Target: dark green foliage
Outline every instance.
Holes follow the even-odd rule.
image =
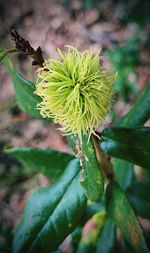
[[[134,176],[134,169],[133,171],[134,166],[133,164],[125,160],[119,159],[115,159],[113,164],[114,166],[114,171],[118,182],[120,186],[124,189],[125,189],[131,184],[132,184]]]
[[[84,136],[82,148],[83,169],[82,177],[80,182],[87,196],[91,201],[98,202],[101,198],[103,196],[104,190],[104,180],[103,176],[102,171],[97,160],[96,154],[92,140],[91,139],[87,145],[88,138]]]
[[[32,83],[23,78],[15,69],[12,63],[8,57],[6,56],[3,60],[4,63],[8,69],[8,71],[13,83],[18,104],[23,111],[37,118],[43,119],[42,118],[42,116],[40,114],[40,110],[37,109],[37,104],[41,102],[41,98],[34,94],[35,89],[35,85]]]
[[[73,232],[71,235],[72,243],[73,248],[72,253],[74,252],[75,253],[77,250],[78,245],[82,235],[82,229],[83,227],[82,226],[78,226]]]
[[[141,253],[149,252],[149,250],[146,243],[142,229],[136,216],[131,206],[130,205],[128,200],[124,192],[116,182],[113,182],[108,185],[106,192],[106,209],[108,213],[108,214],[113,220],[116,224],[121,230],[124,236],[136,252]]]
[[[93,215],[101,211],[105,210],[105,206],[103,201],[100,201],[100,202],[93,204],[92,204],[88,206],[87,207],[85,211],[85,216],[86,220],[90,219]]]
[[[16,159],[9,155],[4,152],[5,147],[6,143],[0,142],[0,166],[1,166],[5,169],[1,171],[0,175],[1,179],[0,188],[6,187],[14,184],[19,181],[19,180],[25,176],[24,171],[20,170],[20,164]]]
[[[126,142],[125,139],[126,137],[122,135],[123,139],[119,138],[121,142],[117,142],[118,138],[118,130],[115,129],[116,132],[115,137],[115,141],[114,139],[114,135],[112,140],[111,129],[110,129],[104,131],[104,135],[111,136],[111,139],[105,138],[101,145],[105,152],[111,154],[113,153],[113,156],[120,158],[127,159],[129,161],[135,162],[141,165],[144,163],[144,167],[150,168],[149,167],[149,154],[143,154],[145,160],[145,156],[147,160],[145,162],[141,157],[141,152],[139,157],[139,150],[137,150],[133,149],[133,143],[135,143],[137,147],[138,144],[136,142],[136,139],[131,138],[134,142],[130,141],[130,145],[128,142],[128,135]],[[144,92],[141,95],[132,109],[115,125],[118,127],[133,127],[137,126],[142,125],[149,119],[150,115],[150,85],[148,85]],[[140,140],[141,143],[141,138],[144,146],[145,139],[148,139],[146,134],[146,138],[143,138],[138,134],[142,132],[137,133],[137,131],[141,128],[137,128],[137,130],[132,129],[132,131],[136,133],[136,137]],[[120,128],[120,131],[125,133],[127,131],[124,129]],[[147,147],[149,150],[149,143],[147,143]],[[131,175],[133,171],[129,171],[130,176]],[[148,127],[147,130],[145,131],[149,131]],[[116,154],[116,150],[118,151]]]
[[[12,248],[13,232],[13,227],[11,226],[3,226],[5,225],[0,222],[0,228],[1,240],[2,238],[4,239],[0,241],[0,252],[7,253],[12,253]]]
[[[81,177],[80,182],[85,192],[85,193],[89,200],[96,202],[100,200],[103,194],[104,190],[104,181],[102,171],[97,160],[96,153],[92,139],[91,138],[88,143],[88,137],[89,136],[83,136],[82,152],[82,156],[81,158],[82,162],[82,166]],[[80,141],[78,137],[73,137],[72,134],[70,138],[70,136],[68,137],[70,145],[75,153],[78,154],[81,149],[81,146],[79,145]]]
[[[139,39],[137,38],[134,39],[130,39],[127,41],[125,46],[119,46],[114,49],[116,50],[109,51],[109,55],[110,59],[114,66],[114,72],[118,71],[119,73],[116,83],[114,87],[114,91],[119,93],[123,98],[125,101],[129,101],[129,96],[131,92],[135,95],[139,94],[136,86],[135,81],[131,81],[131,75],[135,75],[136,78],[136,68],[139,64]]]
[[[78,181],[79,177],[78,175],[80,168],[78,159],[74,159],[68,166],[64,172],[61,178],[53,185],[38,191],[30,198],[27,205],[23,216],[22,221],[16,232],[13,244],[13,252],[18,253],[37,252],[49,252],[56,249],[69,233],[71,233],[78,224],[85,208],[86,202],[86,198],[82,189]]]
[[[119,128],[115,127],[117,128],[108,128],[104,130],[102,134],[104,138],[101,144],[101,146],[105,152],[106,154],[119,158],[121,158],[144,167],[145,168],[149,168],[150,160],[150,128],[148,127],[123,128]]]
[[[116,233],[116,227],[113,221],[109,219],[108,219],[102,230],[99,240],[97,244],[97,248],[96,253],[112,253],[116,251],[114,251],[115,249]]]
[[[128,113],[115,125],[118,127],[131,127],[143,125],[150,117],[150,84],[149,84],[140,96],[136,103]]]
[[[95,252],[99,236],[101,235],[101,232],[107,220],[107,216],[105,211],[101,211],[97,213],[89,220],[89,223],[93,225],[93,226],[89,232],[84,236],[81,239],[79,243],[79,247],[78,248],[77,253],[90,253]]]
[[[30,148],[14,148],[12,149],[8,149],[7,152],[16,158],[22,163],[24,171],[28,172],[37,173],[41,173],[48,177],[50,179],[55,180],[63,173],[64,169],[68,163],[69,162],[73,159],[73,156],[72,156],[68,154],[52,150],[45,150]]]
[[[150,219],[150,193],[149,195],[150,189],[150,181],[146,181],[148,182],[140,182],[130,185],[128,189],[127,190],[127,195],[130,202],[137,214],[141,216],[146,219]]]
[[[137,1],[135,0],[131,2],[132,1],[128,0],[128,2],[125,0],[124,0],[125,6],[129,6],[127,16],[126,14],[122,20],[123,24],[124,23],[136,22],[141,28],[146,25],[149,24],[150,20],[149,12],[150,10],[150,4],[149,0],[141,1]],[[120,0],[121,3],[122,0]]]

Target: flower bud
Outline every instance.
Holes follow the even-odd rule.
[[[112,89],[117,77],[117,73],[113,75],[105,68],[100,68],[100,60],[99,51],[94,57],[92,49],[80,53],[76,48],[68,46],[68,50],[65,54],[58,50],[62,60],[49,59],[45,61],[42,68],[38,69],[38,79],[36,87],[37,88],[35,93],[41,97],[43,101],[37,106],[40,108],[42,117],[52,117],[55,123],[58,123],[63,126],[62,130],[69,134],[79,135],[80,140],[83,133],[88,135],[95,134],[95,130],[99,125],[101,121],[104,121],[107,114],[109,112],[112,94]]]

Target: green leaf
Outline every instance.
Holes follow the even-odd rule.
[[[80,241],[82,235],[82,231],[83,227],[80,225],[79,227],[78,225],[71,235],[71,239],[72,249],[71,253],[76,253],[77,248]]]
[[[7,54],[7,52],[3,49],[0,48],[0,61],[2,61],[5,57]]]
[[[142,93],[140,97],[130,111],[114,126],[121,127],[132,127],[140,125],[143,125],[150,117],[150,86],[149,84],[143,93]],[[108,140],[103,144],[102,144],[104,149],[108,151],[109,155],[111,153],[111,149],[116,149],[116,153],[118,154],[117,150],[119,151],[124,150],[126,153],[126,148],[125,151],[123,146],[120,147],[118,143],[111,141],[110,143]],[[126,171],[126,175],[129,179],[132,174],[133,170],[131,167],[131,172],[128,166],[128,174]],[[121,154],[120,158],[126,159],[123,154],[122,156]],[[125,184],[126,180],[122,180],[122,184]],[[112,156],[113,155],[118,158],[117,154],[116,155],[113,152]],[[119,160],[118,162],[115,163],[119,163]]]
[[[120,158],[144,167],[145,168],[149,168],[149,163],[150,157],[148,153],[148,155],[143,153],[140,152],[142,151],[136,151],[131,148],[129,148],[129,146],[121,144],[117,142],[110,140],[103,140],[101,144],[101,148],[102,148],[106,155],[112,156],[118,158]]]
[[[149,146],[150,138],[150,128],[148,127],[138,127],[134,128],[109,128],[105,129],[102,133],[103,138],[104,137],[102,141],[101,146],[105,153],[112,156],[126,160],[139,165],[145,168],[149,168],[150,158],[150,144]]]
[[[130,203],[133,207],[137,214],[144,218],[149,219],[150,219],[150,194],[149,196],[150,188],[150,181],[146,181],[148,182],[139,182],[131,185],[127,190],[127,195]]]
[[[78,174],[80,170],[78,159],[75,159],[69,163],[69,164],[61,178],[54,184],[38,191],[30,198],[28,202],[21,222],[16,232],[15,237],[13,243],[13,253],[33,253],[50,252],[57,249],[57,248],[61,243],[75,228],[79,223],[84,210],[86,205],[86,198],[82,188],[78,182],[79,178]]]
[[[104,180],[103,176],[102,171],[99,164],[97,160],[95,149],[92,141],[89,141],[88,146],[87,143],[88,139],[85,135],[83,139],[82,150],[83,167],[82,176],[80,182],[88,198],[92,201],[96,202],[100,200],[103,195],[104,191]]]
[[[83,188],[88,199],[94,202],[96,202],[100,200],[103,195],[104,191],[104,180],[101,168],[97,160],[96,153],[94,146],[94,145],[91,139],[90,139],[88,143],[88,136],[84,135],[82,141],[82,145],[79,144],[79,140],[77,136],[73,137],[72,134],[70,138],[69,136],[69,141],[74,152],[78,155],[80,155],[82,169],[81,172],[81,177],[80,182]]]
[[[121,127],[119,126],[128,127],[132,127],[142,125],[150,118],[150,83],[140,96],[136,103],[128,113],[114,126]]]
[[[106,211],[102,211],[98,213],[97,213],[87,222],[85,226],[88,226],[90,228],[88,233],[86,233],[86,235],[82,237],[78,248],[77,253],[90,253],[95,252],[97,243],[103,227],[106,222],[107,218]]]
[[[133,249],[130,245],[125,238],[121,238],[123,239],[121,243],[123,245],[121,253],[122,252],[123,253],[127,253],[125,252],[130,253],[136,253],[135,249],[134,251]],[[119,246],[119,245],[118,244],[118,246]]]
[[[116,176],[117,181],[122,188],[125,189],[133,182],[134,175],[133,164],[127,161],[120,159],[115,159],[113,164],[113,168]]]
[[[20,161],[24,168],[26,172],[42,173],[50,179],[55,180],[63,173],[64,169],[68,163],[69,162],[73,159],[73,156],[68,154],[52,150],[44,150],[33,148],[14,148],[6,150],[6,152],[12,155]]]
[[[100,201],[102,202],[98,202],[93,204],[92,202],[88,202],[87,205],[87,206],[84,212],[84,217],[83,215],[82,221],[78,227],[73,231],[72,236],[72,243],[73,248],[72,252],[76,253],[76,250],[78,246],[79,242],[81,238],[83,227],[88,220],[97,213],[99,213],[105,210],[105,207],[104,202]]]
[[[72,253],[76,253],[77,251],[78,245],[81,238],[82,234],[83,227],[88,220],[97,213],[103,213],[101,212],[105,211],[105,207],[104,202],[101,201],[101,202],[94,203],[94,204],[91,202],[87,203],[87,206],[85,210],[84,215],[82,219],[82,223],[81,221],[80,226],[78,226],[72,234],[72,244],[73,248]]]
[[[28,81],[21,76],[15,69],[11,61],[8,57],[8,56],[4,58],[3,61],[7,68],[10,76],[12,80],[14,87],[17,100],[18,104],[23,111],[37,118],[43,119],[43,118],[40,113],[40,110],[37,109],[37,104],[41,102],[41,98],[38,96],[34,94],[35,89],[36,89],[34,84]]]
[[[145,90],[140,96],[136,103],[128,113],[114,126],[118,127],[134,127],[139,125],[143,125],[150,117],[150,83]],[[103,150],[109,155],[110,155],[124,159],[125,159],[134,163],[134,160],[132,160],[132,157],[126,156],[125,153],[130,153],[130,152],[128,148],[114,141],[105,140],[107,141],[103,143],[102,144]],[[130,164],[128,167],[126,165],[127,170],[125,174],[128,179],[132,177],[133,170],[131,164],[131,169],[129,169]],[[123,180],[123,175],[122,177],[122,182],[121,184],[125,186],[126,184],[126,180]],[[141,155],[138,153],[134,155],[137,157]],[[116,163],[119,164],[120,162],[115,159]],[[147,167],[147,163],[145,164],[144,162],[144,167]],[[124,172],[126,171],[123,168]],[[126,140],[128,141],[128,137]]]
[[[101,201],[96,203],[92,204],[94,203],[89,203],[89,205],[87,205],[84,216],[86,220],[88,220],[95,214],[104,210],[105,210],[105,205],[103,201]]]
[[[116,227],[114,223],[114,222],[109,219],[108,219],[102,230],[102,232],[101,232],[99,240],[98,240],[96,253],[112,253],[114,252],[116,237]]]
[[[123,234],[126,239],[136,252],[141,253],[148,253],[149,251],[148,247],[145,240],[143,233],[143,231],[135,214],[132,208],[129,203],[124,191],[121,188],[116,182],[111,182],[108,186],[106,190],[106,209],[108,213],[108,214],[113,220],[116,224],[121,230]]]
[[[144,148],[145,151],[149,151],[150,153],[150,144],[149,146],[150,140],[150,127],[136,127],[132,128],[114,127],[110,127],[112,128],[107,128],[103,130],[102,135],[103,136],[107,138],[111,139],[126,145],[133,146],[135,149],[139,150]]]

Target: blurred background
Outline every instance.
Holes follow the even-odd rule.
[[[119,77],[114,88],[114,100],[112,106],[112,112],[108,117],[109,121],[109,125],[112,125],[127,112],[133,105],[141,93],[150,81],[150,1],[148,0],[88,0],[31,0],[0,0],[0,48],[14,48],[14,43],[9,36],[9,28],[15,28],[26,40],[29,40],[34,49],[41,46],[45,60],[50,57],[58,58],[57,48],[64,50],[64,45],[71,45],[76,47],[80,50],[85,50],[92,47],[95,54],[101,47],[101,53],[104,57],[102,65],[108,68],[114,72],[119,71]],[[39,120],[27,115],[20,110],[15,99],[13,86],[5,66],[1,62],[0,67],[0,178],[1,176],[0,188],[0,252],[11,252],[11,248],[12,234],[18,224],[26,203],[30,195],[38,189],[46,186],[51,182],[41,174],[25,173],[18,162],[3,151],[6,146],[15,147],[30,147],[46,149],[54,149],[66,152],[71,152],[65,136],[62,136],[55,125],[51,122]],[[31,59],[23,54],[11,54],[10,57],[17,71],[30,81],[35,82],[36,78],[36,68],[31,65]],[[150,125],[150,121],[145,124]]]

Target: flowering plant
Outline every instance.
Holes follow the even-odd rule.
[[[100,68],[100,62],[99,51],[94,57],[92,49],[82,52],[80,52],[75,48],[68,46],[68,52],[64,54],[59,50],[58,51],[63,61],[50,59],[44,62],[43,67],[38,70],[38,76],[39,78],[36,87],[36,94],[42,97],[42,101],[39,105],[42,117],[50,117],[54,118],[54,122],[64,126],[63,130],[71,134],[77,135],[81,138],[82,134],[95,134],[95,129],[99,126],[100,122],[105,120],[105,117],[109,110],[112,94],[112,88],[118,74],[112,75],[106,68]]]
[[[146,89],[133,107],[119,122],[115,122],[113,127],[105,128],[101,133],[97,133],[96,129],[105,118],[110,109],[113,87],[118,74],[112,74],[100,66],[99,51],[94,57],[92,49],[81,53],[75,48],[69,47],[66,53],[59,52],[61,60],[50,59],[45,62],[40,47],[36,50],[14,30],[10,32],[16,43],[16,49],[0,50],[0,58],[7,67],[13,82],[18,103],[23,111],[37,118],[49,120],[53,119],[55,123],[59,123],[68,135],[68,140],[73,151],[71,155],[53,150],[44,150],[36,148],[9,148],[5,151],[18,159],[27,173],[42,173],[54,182],[50,185],[34,193],[27,203],[21,222],[16,231],[13,242],[13,253],[33,253],[60,252],[62,243],[69,234],[73,252],[97,252],[106,253],[116,251],[116,225],[121,230],[124,240],[125,249],[126,253],[130,244],[134,252],[141,253],[150,252],[142,229],[136,214],[150,220],[149,195],[145,194],[150,188],[150,182],[135,182],[134,164],[148,169],[150,162],[150,128],[142,126],[150,117],[150,84]],[[37,72],[38,78],[36,85],[23,78],[14,68],[7,54],[20,51],[32,57],[34,65],[40,66]]]

